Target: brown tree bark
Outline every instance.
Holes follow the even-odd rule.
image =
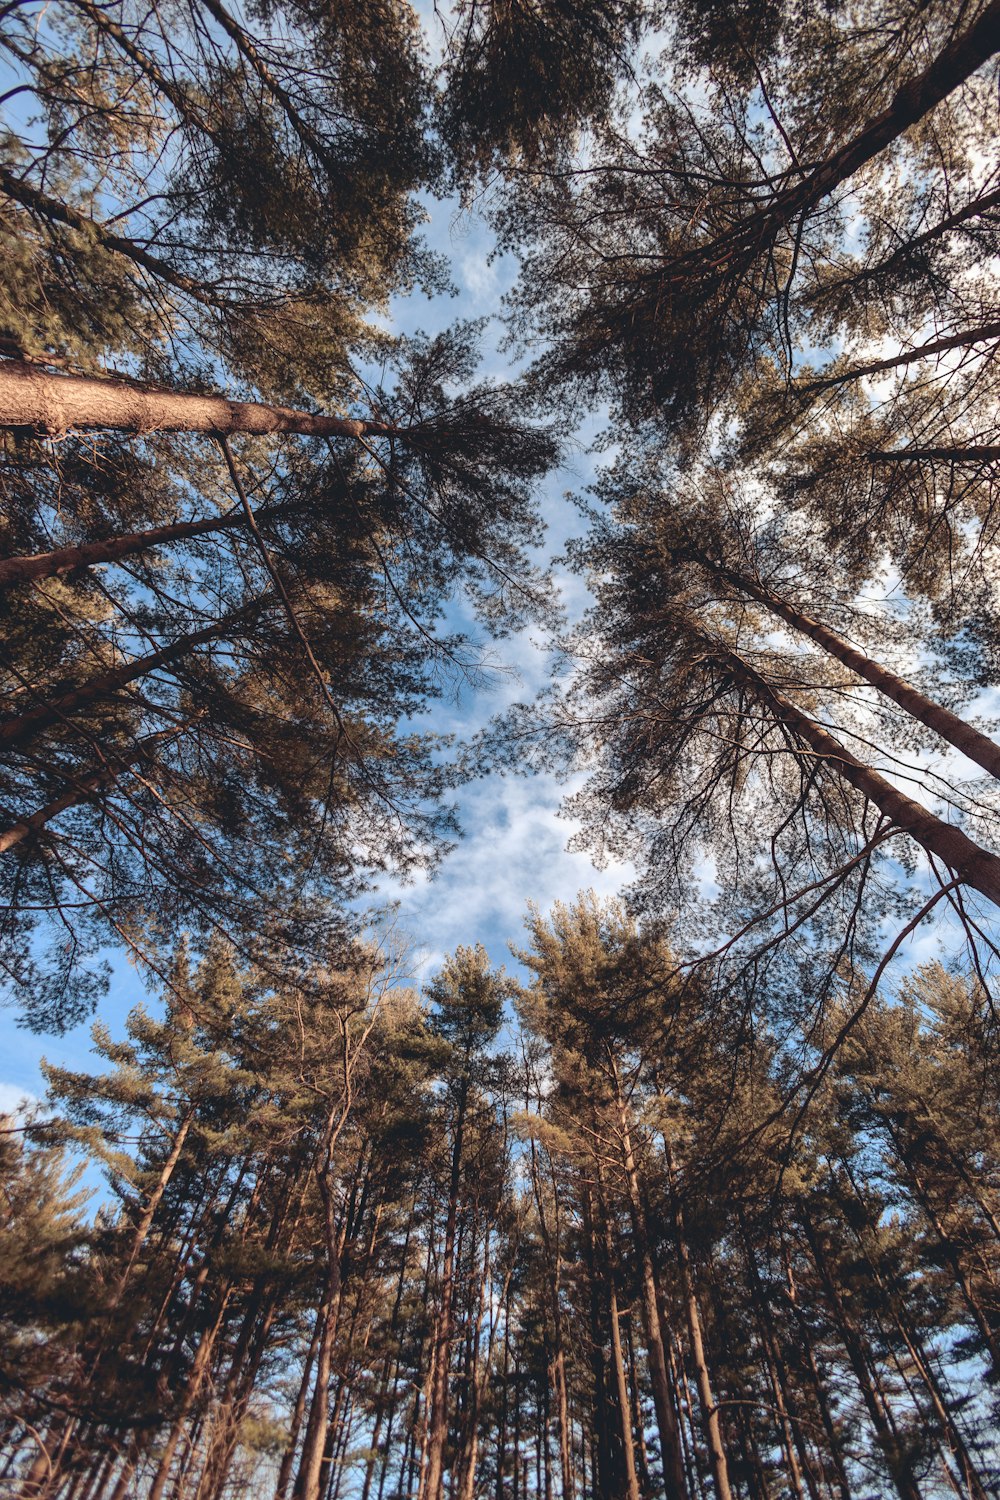
[[[820,1237],[807,1210],[802,1206],[799,1216],[838,1330],[871,1422],[890,1469],[893,1482],[901,1500],[922,1500],[921,1493],[906,1456],[899,1451],[897,1441],[879,1392],[874,1388],[861,1337],[844,1304]]]
[[[224,305],[226,299],[210,292],[206,287],[147,250],[59,200],[50,198],[8,169],[0,165],[0,191],[41,217],[73,228],[89,239],[95,239],[106,248],[121,254],[138,266],[203,305],[214,308]]]
[[[144,759],[147,752],[152,746],[177,737],[188,726],[179,726],[147,736],[138,743],[133,754],[126,753],[120,757],[117,764],[108,764],[99,770],[76,776],[64,773],[71,782],[71,789],[17,823],[0,832],[0,853],[5,852],[41,829],[61,812],[91,800],[93,794],[120,780],[138,760]]]
[[[684,1300],[703,1427],[710,1458],[714,1483],[718,1500],[732,1500],[727,1461],[723,1444],[717,1404],[713,1394],[702,1334],[700,1313],[694,1284],[681,1204],[677,1191],[672,1149],[667,1135],[663,1132],[662,1137],[676,1243],[682,1295]]]
[[[796,607],[750,576],[713,560],[692,546],[689,553],[705,571],[724,580],[740,593],[760,604],[799,633],[809,638],[848,669],[864,679],[917,720],[1000,780],[1000,746],[951,711],[934,702],[905,680],[883,667],[810,615]]]
[[[459,1095],[452,1152],[448,1204],[442,1265],[441,1290],[434,1337],[433,1372],[429,1398],[429,1417],[426,1476],[421,1489],[421,1500],[442,1500],[445,1444],[447,1439],[449,1374],[455,1286],[455,1243],[469,1083],[463,1079]]]
[[[43,553],[0,559],[0,590],[23,582],[62,576],[100,563],[117,561],[175,541],[242,527],[249,523],[241,506],[221,516],[171,524],[142,531],[126,533],[99,541],[70,545]],[[259,522],[293,509],[290,504],[260,508],[255,518]]]
[[[954,38],[922,72],[900,85],[888,107],[859,130],[852,139],[806,173],[800,181],[778,193],[774,199],[732,229],[667,263],[667,272],[681,275],[688,264],[717,264],[724,259],[752,252],[775,237],[776,232],[807,212],[925,116],[998,50],[1000,31],[1000,0],[993,0],[966,32]]]
[[[858,759],[832,735],[765,680],[731,651],[725,655],[735,679],[743,683],[762,704],[772,710],[780,722],[850,785],[860,792],[899,829],[907,833],[928,853],[941,860],[960,879],[1000,906],[1000,858],[974,843],[959,827],[948,824],[893,787],[882,775]]]
[[[625,1371],[614,1265],[614,1251],[610,1221],[603,1193],[603,1175],[599,1157],[595,1157],[599,1203],[603,1234],[607,1301],[611,1334],[612,1360],[628,1500],[639,1500],[639,1493],[631,1415],[631,1404]]]
[[[78,375],[55,375],[20,361],[0,360],[0,427],[26,427],[55,435],[94,428],[146,434],[159,431],[201,433],[219,437],[241,434],[265,435],[286,433],[325,438],[340,436],[354,438],[399,433],[391,424],[330,416],[273,404],[229,401],[223,397],[173,392],[114,380]]]
[[[687,1492],[676,1415],[671,1397],[653,1261],[645,1210],[634,1154],[627,1102],[624,1097],[617,1065],[609,1047],[608,1051],[614,1081],[615,1097],[633,1230],[642,1268],[642,1311],[660,1442],[666,1495],[672,1500],[686,1500]],[[721,1447],[721,1489],[713,1452],[713,1470],[720,1500],[731,1500]],[[715,1417],[715,1431],[718,1438],[718,1425]]]
[[[238,626],[242,629],[252,616],[260,611],[267,596],[262,596],[249,605],[199,630],[188,633],[144,656],[134,658],[120,666],[86,680],[81,686],[14,717],[0,721],[0,752],[13,749],[31,740],[46,729],[96,702],[113,695],[122,688],[144,676],[181,659],[199,646],[214,640],[224,639]]]

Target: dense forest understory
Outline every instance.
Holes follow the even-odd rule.
[[[1000,741],[1000,152],[1000,0],[313,0],[11,0],[0,4],[0,968],[11,1016],[41,1039],[95,1020],[87,1065],[45,1064],[46,1100],[0,1120],[0,1491],[26,1500],[596,1500],[1000,1500]],[[473,930],[419,988],[411,945],[378,892],[444,870],[472,782],[517,775],[561,780],[577,849],[637,872],[617,901],[576,894],[529,916],[508,972]],[[455,265],[423,235],[441,213],[475,221],[516,275],[498,318],[450,316]],[[491,717],[475,706],[526,641],[549,655],[551,686]],[[139,998],[121,1032],[102,1009],[127,960]],[[415,296],[428,297],[428,334],[401,332]]]

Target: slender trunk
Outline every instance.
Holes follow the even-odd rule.
[[[694,1424],[686,1375],[683,1365],[682,1351],[674,1334],[670,1332],[667,1346],[668,1364],[672,1388],[676,1395],[680,1444],[688,1493],[692,1496],[703,1497],[704,1491],[692,1448],[694,1444]]]
[[[826,1386],[818,1368],[813,1347],[813,1332],[796,1298],[787,1243],[783,1247],[788,1285],[784,1294],[800,1332],[801,1346],[805,1350],[806,1363],[827,1443],[827,1447],[835,1469],[841,1500],[852,1500],[851,1492],[840,1435],[836,1429]]]
[[[157,278],[206,306],[214,308],[225,305],[225,299],[211,294],[207,288],[134,242],[111,231],[104,225],[62,202],[48,197],[9,169],[0,166],[0,191],[40,217],[63,224],[75,230],[88,240],[95,239],[107,249],[119,253]],[[4,361],[0,368],[22,368],[13,361]],[[16,422],[0,420],[0,425],[22,425]],[[0,411],[4,404],[0,396]]]
[[[150,748],[178,737],[195,720],[189,720],[187,724],[172,727],[147,736],[136,743],[132,752],[116,755],[117,764],[107,764],[98,770],[75,775],[69,772],[62,772],[72,783],[72,789],[0,833],[0,853],[6,852],[32,834],[39,832],[56,816],[71,807],[81,805],[90,800],[95,792],[101,791],[123,777],[137,761],[144,759]]]
[[[971,220],[987,213],[1000,206],[1000,190],[979,197],[903,244],[879,262],[820,285],[807,299],[812,306],[821,305],[830,295],[848,287],[858,287],[892,271],[895,267],[906,265],[916,250],[939,239]]]
[[[214,1320],[210,1328],[202,1335],[192,1367],[187,1379],[183,1396],[160,1457],[146,1500],[161,1500],[169,1479],[174,1457],[188,1418],[199,1396],[206,1377],[219,1333],[223,1325],[232,1290],[231,1285],[223,1294]]]
[[[891,356],[851,366],[838,372],[793,385],[792,389],[799,394],[816,393],[864,378],[885,373],[956,349],[970,347],[979,343],[988,343],[1000,339],[1000,320],[960,330]]]
[[[760,1335],[762,1351],[781,1432],[782,1442],[786,1457],[790,1487],[799,1500],[803,1495],[803,1468],[806,1473],[812,1500],[817,1500],[817,1492],[806,1457],[801,1449],[801,1434],[797,1432],[796,1412],[790,1410],[786,1398],[788,1378],[780,1352],[780,1343],[774,1327],[766,1290],[763,1285],[743,1213],[739,1208],[739,1217],[747,1270],[747,1278]]]
[[[217,437],[239,434],[295,434],[322,438],[402,435],[387,423],[330,416],[269,403],[235,402],[220,396],[171,392],[110,379],[49,373],[21,361],[1,360],[0,365],[0,427],[25,427],[59,436],[70,430],[91,429],[127,431],[135,433],[172,432],[204,433]],[[7,176],[0,168],[0,186]]]
[[[242,507],[220,516],[170,524],[141,531],[123,533],[107,539],[64,546],[46,552],[0,559],[0,591],[28,581],[61,577],[98,564],[113,562],[185,539],[243,527],[249,523]],[[263,507],[254,514],[258,524],[297,507],[287,504]]]
[[[308,1348],[304,1360],[295,1404],[289,1426],[289,1434],[283,1453],[275,1493],[275,1500],[285,1500],[292,1474],[296,1449],[311,1386],[311,1376],[322,1332],[322,1323],[317,1319],[314,1324]]]
[[[702,1335],[700,1314],[693,1279],[680,1199],[677,1192],[672,1151],[667,1135],[663,1132],[662,1137],[676,1243],[682,1295],[684,1300],[703,1427],[709,1452],[717,1500],[732,1500],[726,1456],[724,1450],[717,1406],[713,1395]]]
[[[854,1234],[871,1275],[882,1294],[882,1305],[889,1311],[928,1396],[944,1433],[951,1454],[958,1464],[966,1490],[972,1500],[988,1500],[985,1487],[934,1373],[931,1361],[917,1332],[904,1315],[905,1299],[900,1296],[895,1276],[888,1285],[870,1255],[867,1236],[855,1225]],[[875,1227],[869,1206],[847,1162],[841,1163],[855,1199],[864,1214],[864,1229],[871,1233]]]
[[[452,1155],[451,1172],[442,1269],[442,1280],[435,1339],[434,1376],[431,1387],[426,1484],[422,1491],[423,1500],[442,1500],[443,1488],[444,1453],[448,1429],[448,1397],[450,1350],[453,1320],[455,1265],[455,1242],[466,1113],[468,1101],[468,1083],[464,1079],[460,1087]]]
[[[946,1228],[935,1206],[930,1192],[916,1164],[913,1151],[908,1148],[901,1134],[888,1115],[883,1112],[881,1118],[900,1164],[906,1172],[917,1199],[939,1242],[985,1344],[996,1370],[1000,1371],[1000,1335],[993,1321],[988,1315],[975,1291],[967,1268],[958,1248]]]
[[[593,1490],[593,1500],[612,1500],[615,1488],[612,1475],[609,1418],[610,1398],[604,1352],[605,1338],[601,1288],[603,1279],[597,1253],[597,1238],[594,1224],[592,1191],[586,1182],[581,1193],[581,1201],[584,1230],[584,1252],[586,1256],[590,1320],[589,1343],[593,1385],[591,1408],[592,1453],[591,1466]]]
[[[477,1314],[471,1328],[471,1351],[467,1364],[468,1402],[466,1414],[466,1427],[467,1431],[466,1450],[462,1457],[461,1479],[458,1488],[458,1500],[473,1500],[478,1457],[480,1411],[483,1392],[483,1378],[480,1356],[480,1346],[490,1265],[490,1228],[487,1224],[484,1240],[483,1261],[478,1293]]]
[[[956,464],[990,462],[1000,459],[1000,447],[987,445],[970,445],[951,447],[918,446],[891,450],[874,450],[867,453],[866,457],[871,464],[884,463],[903,463],[938,460]]]
[[[744,684],[762,704],[770,708],[784,725],[836,773],[862,794],[897,827],[915,840],[927,853],[940,859],[956,876],[1000,906],[1000,858],[974,843],[960,828],[944,822],[891,785],[882,775],[858,759],[835,738],[733,653],[727,652],[724,657],[735,678]]]
[[[79,687],[12,718],[0,721],[0,751],[14,748],[33,738],[46,729],[88,707],[95,702],[113,695],[128,684],[186,656],[199,646],[213,640],[222,639],[238,625],[243,628],[249,617],[259,610],[263,601],[259,600],[199,630],[188,633],[144,656],[135,658],[121,666],[88,679]]]
[[[913,718],[928,727],[996,778],[1000,780],[1000,746],[949,710],[930,699],[906,681],[853,647],[843,638],[754,579],[723,564],[718,564],[692,547],[691,554],[701,567],[731,584],[736,590],[759,603],[795,630],[809,638],[851,671],[861,677],[902,708]]]
[[[671,1398],[657,1292],[657,1285],[643,1200],[635,1160],[627,1105],[623,1095],[616,1063],[611,1057],[631,1220],[642,1269],[642,1313],[661,1450],[665,1489],[669,1500],[686,1500],[687,1493],[676,1416]],[[722,1458],[723,1488],[719,1490],[720,1500],[731,1500],[724,1474],[726,1461]]]
[[[625,1471],[628,1500],[639,1500],[639,1494],[631,1417],[631,1406],[624,1366],[620,1321],[614,1270],[614,1251],[610,1221],[606,1205],[602,1200],[600,1207],[603,1224],[604,1246],[607,1280],[607,1294],[611,1333],[612,1356]],[[603,1200],[601,1167],[597,1161],[598,1188]]]
[[[809,1214],[803,1206],[800,1212],[800,1219],[844,1347],[880,1446],[886,1458],[892,1479],[901,1500],[923,1500],[909,1461],[901,1450],[880,1393],[873,1384],[862,1340],[844,1304],[820,1238]]]

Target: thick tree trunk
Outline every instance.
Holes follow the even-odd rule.
[[[835,772],[862,794],[897,827],[908,834],[928,853],[938,858],[960,879],[1000,907],[1000,858],[977,845],[958,827],[948,824],[896,789],[878,772],[861,762],[821,725],[812,719],[732,652],[726,656],[735,677],[747,686],[758,700],[773,711],[781,722]]]
[[[754,579],[723,564],[716,563],[693,547],[690,553],[702,568],[725,581],[740,593],[752,599],[797,631],[813,641],[848,669],[864,679],[903,709],[912,717],[929,728],[1000,781],[1000,746],[956,715],[927,697],[907,682],[852,646],[848,642],[810,615],[794,606]]]
[[[203,433],[211,436],[293,434],[324,438],[398,434],[390,424],[330,416],[272,404],[236,402],[217,396],[171,392],[109,379],[48,373],[28,363],[0,359],[0,427],[25,427],[58,436],[72,430],[103,429],[147,434],[155,432]]]

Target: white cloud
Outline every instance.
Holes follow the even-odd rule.
[[[461,798],[464,838],[434,878],[408,888],[385,888],[385,895],[400,897],[400,926],[418,948],[415,968],[421,979],[434,970],[443,955],[461,944],[483,943],[495,963],[512,962],[506,944],[524,942],[523,924],[529,899],[546,912],[556,900],[571,900],[580,889],[593,888],[601,895],[614,895],[634,877],[631,867],[616,863],[597,871],[586,854],[569,851],[566,846],[574,831],[574,824],[557,816],[564,789],[551,775],[536,774],[526,778],[492,775],[468,789]]]
[[[0,1081],[0,1115],[18,1116],[39,1101],[36,1096],[21,1086],[6,1082]]]

